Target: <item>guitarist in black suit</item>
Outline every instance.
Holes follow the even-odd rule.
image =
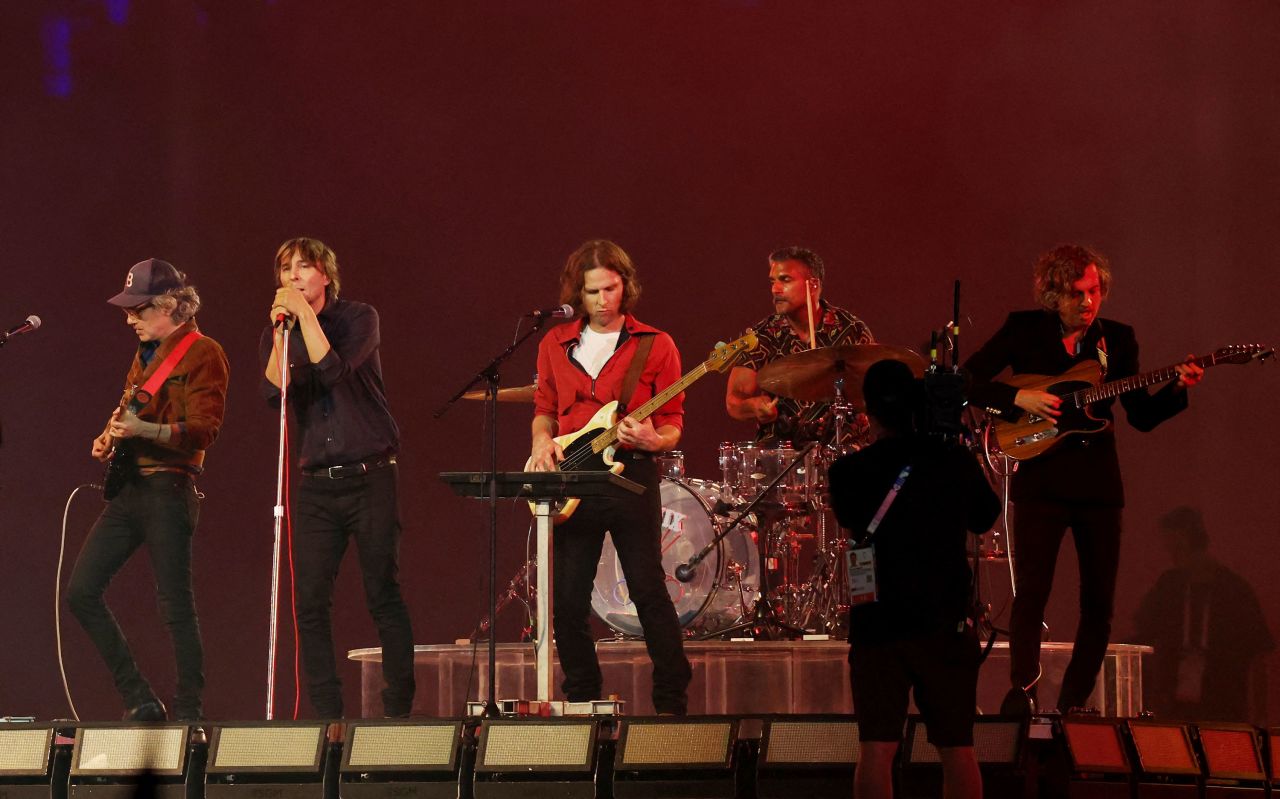
[[[1024,710],[1039,678],[1039,653],[1042,625],[1062,537],[1070,527],[1079,562],[1081,615],[1072,654],[1057,702],[1063,712],[1084,705],[1091,693],[1109,641],[1118,566],[1124,493],[1113,428],[1092,435],[1067,437],[1036,458],[1021,463],[1010,484],[1016,519],[1015,572],[1017,591],[1011,617],[1011,691],[1006,700],[1006,713]],[[1105,256],[1083,245],[1062,245],[1042,255],[1034,266],[1034,293],[1042,309],[1011,313],[1000,330],[964,364],[974,380],[969,401],[1009,420],[1028,414],[1059,419],[1060,397],[1047,391],[1013,387],[993,379],[1008,367],[1014,374],[1059,375],[1087,358],[1102,362],[1107,382],[1138,374],[1138,343],[1132,327],[1098,315],[1111,286],[1111,268]],[[1203,369],[1191,363],[1177,366],[1178,377],[1153,394],[1142,388],[1119,395],[1130,425],[1145,433],[1187,407],[1187,388],[1201,381]],[[1112,420],[1114,397],[1089,406],[1093,417]]]
[[[163,260],[149,259],[131,267],[122,292],[108,301],[124,310],[125,320],[140,342],[126,379],[128,402],[122,402],[92,446],[91,455],[102,461],[112,460],[117,479],[108,478],[105,494],[109,501],[82,546],[67,588],[69,606],[106,662],[127,709],[127,721],[163,721],[168,711],[140,672],[113,614],[102,597],[112,578],[142,545],[147,547],[162,617],[172,639],[178,675],[173,713],[180,721],[202,718],[203,652],[192,587],[191,550],[201,504],[194,480],[203,470],[205,450],[217,437],[223,420],[229,372],[226,356],[218,343],[199,333],[194,317],[201,304],[195,288],[186,284],[185,275]],[[153,376],[163,381],[149,393]]]
[[[652,701],[657,714],[685,715],[691,667],[684,653],[679,620],[666,585],[662,563],[660,475],[651,454],[675,449],[683,429],[683,394],[678,394],[646,419],[624,416],[619,425],[616,459],[624,464],[624,476],[645,486],[645,493],[624,498],[585,498],[568,521],[558,525],[554,541],[554,629],[556,645],[565,678],[561,688],[569,701],[582,702],[602,698],[603,680],[588,623],[592,588],[606,530],[610,534],[645,634],[646,647],[654,666]],[[630,257],[613,241],[588,240],[570,256],[561,276],[561,302],[574,306],[576,320],[552,330],[540,341],[530,470],[551,471],[576,450],[555,440],[582,429],[605,404],[618,399],[634,410],[681,378],[680,355],[669,335],[636,319],[631,311],[640,294],[640,284]],[[634,362],[637,373],[628,380]]]

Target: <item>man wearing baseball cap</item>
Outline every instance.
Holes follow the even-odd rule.
[[[227,360],[219,343],[199,333],[194,316],[201,306],[197,291],[171,263],[152,258],[134,265],[129,271],[122,291],[107,302],[124,309],[125,320],[140,342],[125,381],[125,396],[91,446],[92,457],[110,463],[104,494],[109,501],[82,546],[68,586],[68,604],[106,663],[126,707],[126,721],[164,721],[168,711],[136,665],[125,638],[102,596],[113,577],[140,547],[147,546],[162,617],[172,638],[177,668],[177,684],[173,710],[177,720],[202,719],[203,651],[194,601],[191,571],[191,547],[199,512],[199,495],[194,480],[202,473],[206,448],[214,441],[222,424],[229,373]]]

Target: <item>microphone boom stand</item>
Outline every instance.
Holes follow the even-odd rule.
[[[499,367],[529,338],[543,328],[550,315],[535,317],[535,324],[478,372],[433,414],[433,418],[439,418],[476,384],[482,381],[486,382],[486,405],[489,436],[489,478],[487,482],[487,497],[489,505],[489,607],[490,628],[488,634],[488,688],[484,716],[493,718],[501,715],[496,696],[496,631],[493,626],[497,615],[497,588],[498,472],[497,404],[500,379]]]

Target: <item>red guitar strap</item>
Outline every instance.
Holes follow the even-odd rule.
[[[199,331],[191,330],[170,352],[135,395],[131,403],[135,413],[151,401],[155,393],[176,367],[194,343],[203,336]]]

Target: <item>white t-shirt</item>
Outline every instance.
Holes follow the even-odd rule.
[[[571,351],[571,356],[591,377],[596,378],[616,349],[621,330],[609,333],[599,333],[592,330],[587,324],[583,329],[579,345]]]

